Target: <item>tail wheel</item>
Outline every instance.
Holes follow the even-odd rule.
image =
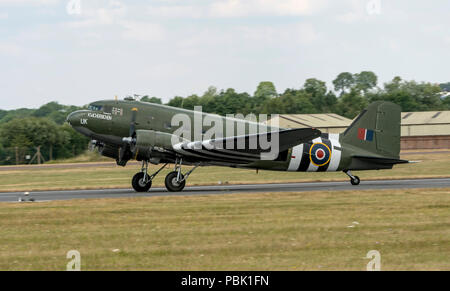
[[[148,192],[150,189],[152,185],[152,182],[147,174],[147,181],[144,180],[145,173],[141,172],[135,175],[132,180],[132,185],[135,191],[138,192]]]
[[[178,172],[172,172],[168,174],[165,179],[165,185],[168,191],[173,192],[180,192],[184,189],[186,184],[186,180],[184,180],[184,177],[181,173],[180,176],[181,182],[178,182]]]
[[[354,176],[356,177],[351,178],[351,184],[355,186],[359,185],[361,181],[359,177],[358,176]]]

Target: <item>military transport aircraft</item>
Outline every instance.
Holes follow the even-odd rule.
[[[125,166],[129,160],[142,161],[142,170],[132,178],[132,185],[136,192],[147,192],[151,188],[153,179],[169,164],[174,164],[174,171],[167,175],[165,181],[166,188],[172,192],[182,191],[190,174],[199,166],[223,166],[249,169],[300,172],[323,172],[342,171],[349,176],[352,185],[360,185],[360,178],[352,174],[351,170],[369,170],[392,169],[394,165],[409,162],[399,159],[400,145],[400,107],[390,102],[375,102],[368,106],[342,134],[327,134],[313,128],[299,129],[270,128],[264,132],[255,133],[251,130],[257,123],[246,120],[214,115],[156,104],[140,102],[130,98],[119,100],[98,101],[89,105],[88,110],[77,111],[70,114],[67,120],[74,129],[91,139],[91,144],[104,156],[115,159],[118,165]],[[212,129],[218,120],[224,128],[222,136],[207,137],[208,130]],[[277,153],[270,155],[272,149],[262,145],[261,140],[273,141],[277,138]],[[180,116],[194,119],[200,115],[202,122],[193,125],[176,119]],[[148,174],[148,163],[164,165],[153,174]],[[194,166],[187,172],[182,174],[182,165]],[[225,125],[231,125],[232,130],[225,129]]]

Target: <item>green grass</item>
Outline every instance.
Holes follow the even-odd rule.
[[[67,262],[66,253],[70,250],[78,250],[81,254],[82,270],[364,270],[369,260],[364,258],[369,250],[378,250],[381,254],[382,270],[450,270],[450,189],[362,191],[260,194],[183,197],[167,197],[65,201],[30,204],[2,204],[0,210],[0,270],[65,270]]]
[[[101,163],[96,167],[82,168],[76,165],[68,165],[63,169],[48,168],[44,167],[4,171],[0,171],[0,192],[75,189],[116,188],[131,188],[131,177],[140,170],[138,165],[130,165],[125,168],[119,167],[112,167]],[[188,185],[208,185],[222,183],[238,184],[253,183],[270,183],[347,180],[348,178],[342,173],[297,173],[262,171],[258,174],[253,170],[247,170],[218,167],[204,167],[198,169],[189,177]],[[363,179],[388,179],[413,178],[450,177],[450,151],[442,154],[412,155],[404,155],[403,158],[411,160],[422,160],[422,163],[396,166],[393,170],[379,171],[371,171],[356,173]],[[163,186],[165,176],[170,170],[166,169],[154,181],[154,186]],[[149,171],[156,171],[157,167],[153,165]]]

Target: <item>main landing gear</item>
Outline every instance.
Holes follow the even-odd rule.
[[[186,181],[189,176],[199,165],[197,165],[189,171],[183,175],[181,172],[182,159],[177,158],[175,162],[175,166],[174,171],[168,174],[165,179],[165,185],[168,191],[173,192],[181,192],[185,187]],[[169,164],[166,164],[158,170],[158,171],[151,175],[148,174],[148,161],[143,161],[141,172],[138,173],[133,177],[132,182],[133,189],[137,192],[148,192],[152,185],[152,180]]]
[[[199,165],[197,165],[189,171],[183,175],[181,172],[182,159],[177,158],[175,162],[175,166],[174,171],[168,174],[165,179],[165,185],[168,191],[173,192],[181,192],[184,188],[186,184],[186,181],[189,176]]]
[[[143,161],[142,166],[141,172],[137,173],[133,178],[132,181],[132,185],[133,189],[137,192],[148,192],[152,185],[152,180],[168,165],[167,163],[156,172],[154,174],[150,175],[148,173],[148,161]]]
[[[361,181],[359,177],[357,176],[353,176],[353,173],[352,175],[351,171],[348,170],[343,172],[350,177],[350,181],[352,185],[356,186],[360,184]]]

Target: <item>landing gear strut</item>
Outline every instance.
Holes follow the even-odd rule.
[[[343,172],[349,176],[351,180],[350,179],[351,184],[355,186],[359,185],[361,181],[359,177],[357,176],[353,176],[353,173],[352,175],[351,171],[348,170]]]
[[[181,172],[182,159],[177,158],[175,162],[175,166],[174,171],[168,174],[165,179],[165,185],[168,191],[173,192],[180,192],[185,188],[186,182],[186,181],[189,176],[199,165],[197,165],[189,171],[183,175]]]
[[[158,171],[151,175],[148,174],[148,161],[143,161],[141,171],[134,176],[132,180],[132,185],[135,191],[138,192],[148,192],[152,185],[152,180],[169,164],[166,164],[158,170]]]

